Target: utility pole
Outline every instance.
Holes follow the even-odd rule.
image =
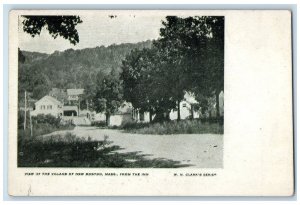
[[[33,130],[32,121],[31,112],[29,112],[30,120],[30,128],[31,138],[33,135]]]
[[[80,107],[80,97],[78,95],[78,102],[79,100],[78,105],[79,103],[78,109],[78,113],[77,117],[79,117]]]
[[[26,130],[26,114],[27,104],[26,100],[27,102],[26,95],[26,89],[25,92],[25,104],[24,117],[24,130]]]

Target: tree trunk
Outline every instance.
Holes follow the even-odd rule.
[[[155,115],[154,119],[152,120],[155,122],[161,122],[165,121],[165,118],[164,113],[160,112],[156,112]]]
[[[167,111],[166,114],[165,119],[166,121],[170,121],[170,111]]]
[[[219,100],[219,93],[221,92],[217,91],[216,94],[216,117],[219,118],[220,116]]]
[[[27,102],[26,95],[26,90],[25,92],[25,101],[24,99],[25,103],[24,109],[25,107],[24,112],[24,130],[26,130],[26,113],[27,107],[26,100]]]
[[[193,105],[191,103],[191,109],[190,107],[191,111],[191,119],[194,119],[194,114]]]
[[[180,121],[181,120],[180,113],[180,101],[178,100],[177,104],[178,108],[177,115],[177,120]]]
[[[106,126],[109,126],[110,124],[110,114],[106,114]]]
[[[153,114],[151,109],[149,113],[150,123],[152,122]]]

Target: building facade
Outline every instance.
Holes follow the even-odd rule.
[[[60,117],[63,116],[63,103],[62,103],[53,97],[52,97],[48,95],[40,99],[39,101],[35,102],[35,107],[33,111],[31,111],[31,115],[34,116],[41,114],[47,115],[48,114],[52,115],[56,117]]]

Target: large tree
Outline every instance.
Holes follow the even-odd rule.
[[[150,114],[150,121],[152,121],[152,117],[155,113],[155,120],[159,121],[168,119],[168,114],[172,109],[176,107],[176,102],[175,102],[171,92],[172,86],[170,86],[168,79],[166,76],[167,75],[164,64],[158,49],[155,47],[150,49],[137,50],[133,50],[130,55],[127,56],[122,65],[122,72],[121,77],[123,81],[124,89],[124,99],[129,102],[131,102],[134,108],[142,112],[148,111]]]
[[[212,16],[192,17],[182,18],[174,16],[167,16],[160,31],[161,38],[159,40],[160,47],[164,50],[161,53],[165,55],[164,59],[171,59],[168,63],[173,79],[178,80],[174,84],[174,95],[179,103],[183,96],[182,93],[189,91],[195,92],[196,96],[207,97],[214,95],[216,98],[216,102],[217,116],[219,116],[219,94],[224,88],[224,17]],[[178,117],[180,120],[180,115],[178,112]]]
[[[61,16],[57,15],[49,16],[33,16],[25,15],[21,17],[25,18],[24,19],[22,23],[23,23],[23,30],[27,33],[34,37],[41,34],[42,28],[46,28],[50,34],[54,39],[60,36],[70,41],[70,43],[76,45],[79,41],[79,36],[76,27],[79,23],[83,23],[79,16],[65,16],[67,15]]]
[[[154,109],[152,99],[153,101],[152,90],[156,88],[151,87],[151,81],[154,79],[152,74],[156,59],[156,55],[155,50],[151,49],[145,49],[141,50],[135,49],[123,60],[121,70],[122,68],[121,77],[122,81],[123,79],[124,95],[124,100],[131,102],[133,107],[141,112],[146,112],[147,110],[150,114],[150,121],[152,121],[152,116]]]
[[[120,106],[122,105],[123,101],[123,93],[122,80],[121,82],[118,75],[113,69],[112,72],[108,75],[104,76],[102,72],[101,72],[97,75],[96,94],[94,98],[94,103],[95,109],[97,112],[101,112],[105,113],[106,117],[106,125],[110,125],[110,116],[116,112],[117,112]]]

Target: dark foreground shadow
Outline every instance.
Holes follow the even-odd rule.
[[[23,140],[18,142],[18,167],[83,167],[128,168],[178,168],[192,166],[189,164],[183,164],[179,161],[161,158],[150,159],[149,156],[140,152],[119,152],[122,148],[118,146],[110,146],[110,142],[106,141],[102,141],[68,140],[69,141],[51,140],[44,141],[36,140]]]

